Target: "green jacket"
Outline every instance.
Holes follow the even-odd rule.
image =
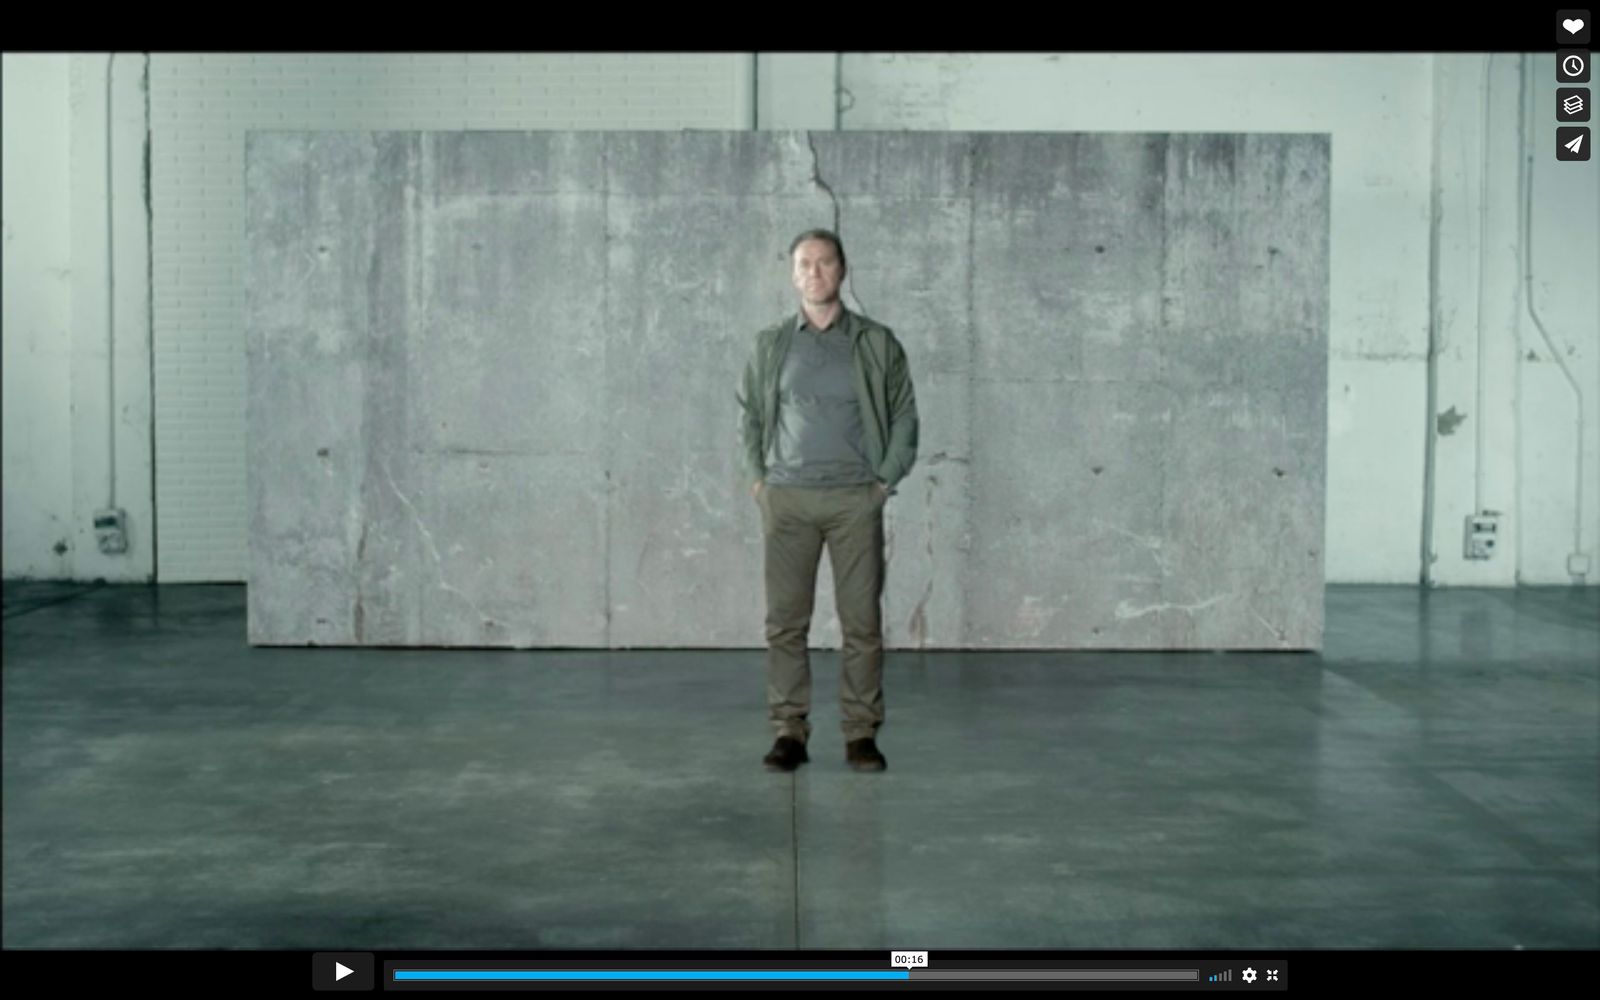
[[[844,309],[845,333],[852,339],[856,389],[861,408],[867,454],[877,476],[892,492],[914,465],[919,437],[913,385],[904,349],[888,327]],[[779,377],[799,319],[798,313],[757,334],[736,395],[741,410],[740,433],[742,467],[751,483],[766,478],[766,459],[777,425]]]

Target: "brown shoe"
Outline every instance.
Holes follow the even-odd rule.
[[[809,759],[803,741],[790,737],[778,737],[771,751],[762,760],[769,771],[792,771]]]
[[[886,769],[886,760],[876,747],[874,739],[870,737],[847,742],[847,762],[855,771],[882,771]]]

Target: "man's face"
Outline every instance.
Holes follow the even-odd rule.
[[[813,305],[826,305],[837,299],[845,271],[831,242],[823,239],[811,239],[803,242],[796,247],[793,256],[793,282],[807,303]]]

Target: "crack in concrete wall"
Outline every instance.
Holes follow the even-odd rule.
[[[386,462],[382,462],[383,471],[393,491],[411,514],[415,524],[427,542],[438,574],[438,584],[440,588],[458,596],[473,609],[482,623],[488,624],[491,620],[467,594],[452,585],[445,579],[441,556],[431,532],[423,522],[418,511],[412,503],[399,489]]]
[[[812,132],[807,131],[805,135],[812,157],[812,179],[815,185],[827,194],[833,207],[833,217],[832,230],[844,243],[844,235],[842,229],[842,211],[838,196],[822,176],[820,166],[820,158]],[[846,268],[846,285],[857,312],[870,315],[855,290],[853,282],[854,269]]]

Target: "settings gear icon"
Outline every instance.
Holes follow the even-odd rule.
[[[1257,976],[1256,970],[1247,967],[1243,972],[1243,978],[1246,983],[1255,983]]]

